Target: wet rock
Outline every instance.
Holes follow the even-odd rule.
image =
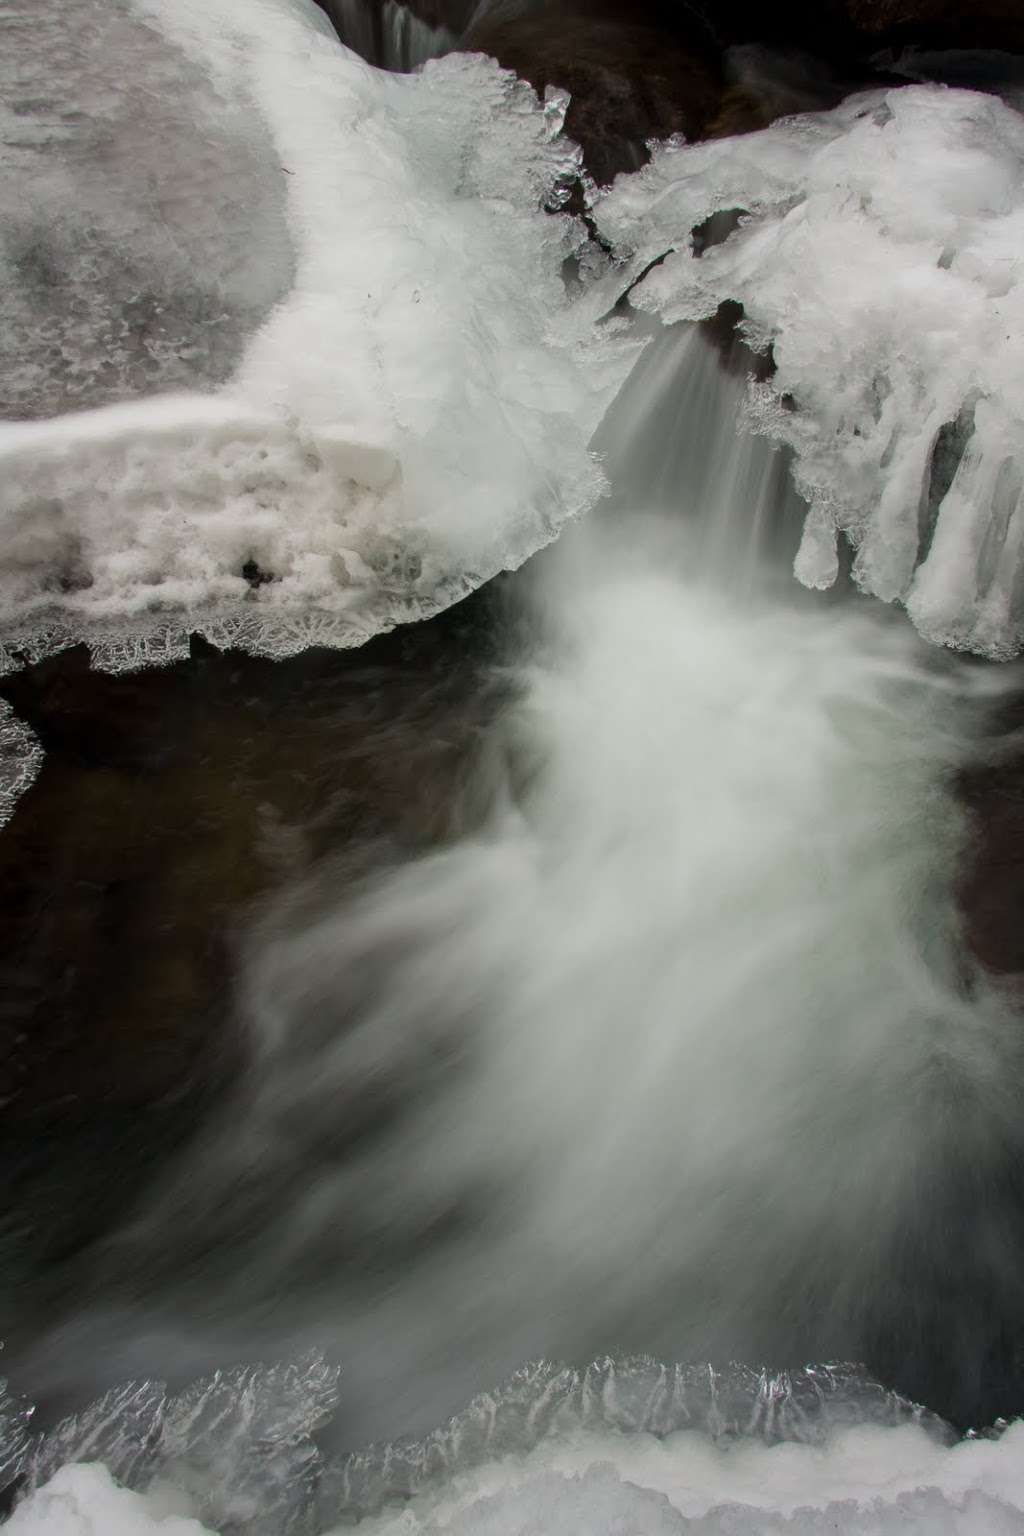
[[[958,898],[965,925],[965,939],[972,955],[996,983],[1024,1005],[1024,777],[1024,693],[998,715],[992,738],[980,761],[960,775],[957,789],[969,815],[972,833],[958,887]]]
[[[463,48],[487,52],[541,89],[552,84],[572,92],[568,131],[582,144],[589,170],[602,183],[645,162],[647,141],[681,133],[692,139],[753,131],[793,112],[831,108],[848,92],[876,81],[874,56],[906,47],[1024,49],[1024,14],[1017,0],[984,0],[968,6],[961,0],[788,0],[770,7],[748,0],[486,0],[410,0],[406,8],[429,25],[447,29]],[[359,6],[380,25],[382,0],[321,0],[337,21],[338,7]]]
[[[808,53],[747,43],[730,48],[725,54],[723,62],[724,87],[718,112],[706,129],[705,137],[716,138],[754,131],[768,126],[780,118],[803,112],[830,110],[839,104],[850,92],[867,83],[862,67],[858,64],[851,70],[844,70]]]
[[[588,169],[598,182],[609,182],[618,172],[636,170],[647,158],[646,142],[680,133],[691,139],[703,136],[719,109],[724,81],[713,49],[699,39],[681,37],[663,25],[654,8],[578,4],[559,6],[506,19],[499,13],[469,28],[463,46],[490,54],[542,91],[548,84],[568,90],[572,98],[566,131],[582,146]]]
[[[878,40],[889,46],[909,44],[931,48],[979,48],[1024,51],[1024,11],[1019,0],[845,0],[851,22],[865,41]]]
[[[24,1282],[32,1299],[39,1265],[58,1266],[124,1215],[164,1158],[194,1132],[236,1072],[242,1050],[232,1005],[234,954],[261,898],[302,875],[309,864],[339,847],[410,852],[459,830],[460,785],[483,718],[494,704],[485,679],[490,616],[500,599],[500,583],[430,623],[409,626],[351,652],[315,651],[274,663],[194,644],[192,660],[164,669],[115,677],[90,670],[84,649],[70,650],[4,679],[0,690],[45,747],[44,768],[0,837],[0,1142],[7,1172],[5,1215],[0,1218],[0,1291]]]

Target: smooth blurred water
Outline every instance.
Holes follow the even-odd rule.
[[[425,1430],[528,1358],[587,1360],[605,1352],[793,1366],[807,1359],[866,1358],[887,1380],[955,1417],[1003,1394],[1015,1368],[1001,1341],[1022,1311],[1016,1191],[1021,1044],[1004,1005],[972,970],[951,890],[966,831],[951,785],[991,701],[990,674],[925,648],[901,620],[860,599],[827,601],[795,589],[788,573],[800,518],[781,455],[742,428],[743,376],[725,371],[700,330],[660,333],[598,433],[613,490],[605,505],[512,583],[493,695],[507,701],[481,730],[438,849],[409,859],[372,844],[326,856],[262,908],[240,955],[236,998],[247,1064],[228,1103],[137,1218],[93,1259],[92,1292],[30,1362],[44,1386],[188,1371],[318,1344],[345,1365],[339,1434],[347,1445]]]

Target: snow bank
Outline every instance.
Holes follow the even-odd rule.
[[[188,630],[278,656],[313,643],[356,644],[383,627],[437,610],[504,567],[518,564],[598,495],[602,480],[586,444],[629,359],[607,334],[600,342],[574,321],[560,266],[582,237],[574,220],[544,212],[578,159],[560,134],[566,101],[555,94],[546,102],[483,58],[441,60],[410,79],[380,75],[341,47],[311,0],[47,0],[17,22],[19,50],[0,62],[0,82],[10,86],[12,137],[0,154],[5,276],[12,291],[0,330],[15,336],[17,369],[0,436],[0,641],[35,654],[85,636],[103,665],[122,667],[184,654]],[[48,69],[49,95],[29,94]],[[67,109],[54,106],[53,76]]]
[[[670,320],[705,318],[730,298],[745,306],[747,333],[758,347],[772,344],[777,370],[771,384],[753,392],[752,408],[761,429],[795,447],[798,484],[811,505],[795,573],[808,586],[828,587],[837,577],[839,531],[856,547],[855,578],[868,593],[904,603],[919,630],[930,640],[1002,657],[1020,650],[1024,633],[1024,118],[995,97],[930,84],[853,97],[835,111],[785,120],[755,135],[698,145],[668,144],[642,173],[620,179],[597,206],[598,223],[627,265],[627,280],[670,251],[633,292],[633,302]],[[714,213],[729,210],[746,213],[730,238],[697,255],[690,232]]]

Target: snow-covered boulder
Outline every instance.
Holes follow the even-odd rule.
[[[400,620],[431,613],[534,551],[598,496],[602,481],[587,442],[629,359],[614,340],[577,327],[560,269],[584,233],[572,218],[548,213],[579,154],[560,134],[565,98],[538,100],[530,89],[482,58],[445,59],[406,79],[375,72],[341,46],[312,0],[40,0],[12,16],[15,46],[0,53],[4,130],[0,155],[0,333],[7,393],[0,433],[0,646],[36,653],[85,637],[103,665],[133,665],[183,654],[189,630],[275,656],[313,644],[354,644]]]

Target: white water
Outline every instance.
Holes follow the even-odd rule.
[[[1019,651],[1024,630],[1024,469],[1020,457],[1024,263],[1020,255],[1024,213],[1024,120],[1007,99],[935,85],[854,95],[832,113],[803,113],[736,140],[661,146],[645,171],[620,179],[596,204],[597,223],[637,276],[657,262],[632,295],[635,303],[673,320],[710,317],[724,300],[740,301],[755,345],[773,344],[777,372],[753,399],[761,428],[795,448],[797,476],[811,506],[795,574],[811,587],[828,587],[836,578],[838,535],[856,551],[854,577],[866,592],[905,605],[919,631],[933,641],[1004,658]],[[703,254],[690,241],[693,226],[726,209],[744,214],[732,235]]]
[[[955,1374],[982,1345],[986,1318],[1016,1297],[1021,1254],[1012,1234],[964,1204],[1016,1155],[1021,1053],[1007,1013],[962,957],[950,885],[964,833],[948,777],[969,752],[988,677],[925,649],[907,625],[862,600],[828,605],[786,578],[801,520],[779,457],[761,438],[736,436],[743,390],[695,331],[657,339],[599,434],[618,491],[605,511],[548,553],[526,590],[509,708],[484,742],[462,812],[482,830],[430,856],[350,885],[342,867],[326,866],[258,923],[239,985],[253,1064],[223,1122],[114,1251],[115,1272],[130,1273],[157,1253],[201,1255],[229,1226],[247,1236],[228,1270],[193,1268],[188,1290],[107,1321],[86,1317],[49,1344],[50,1355],[100,1352],[108,1375],[327,1342],[340,1361],[346,1444],[426,1429],[525,1359],[643,1350],[667,1359],[778,1360],[856,1356],[873,1325],[928,1329]],[[470,1509],[481,1487],[450,1489],[452,1529],[523,1529],[546,1508],[585,1522],[618,1507],[617,1473],[558,1483],[565,1466],[542,1451],[534,1491],[508,1493],[505,1470],[483,1485],[499,1503]],[[672,1477],[689,1487],[693,1454],[714,1491],[718,1455],[684,1439]],[[856,1479],[825,1464],[806,1498],[817,1506],[847,1496]],[[930,1311],[937,1275],[967,1287],[962,1314]],[[863,1473],[864,1498],[919,1486]],[[677,1501],[662,1513],[667,1531],[705,1511]],[[612,1455],[626,1481],[664,1488],[633,1471],[632,1449]],[[612,1453],[583,1447],[570,1476]],[[726,1474],[722,1465],[721,1500],[743,1499]],[[803,1462],[788,1469],[799,1504]],[[928,1529],[927,1502],[906,1516]]]
[[[987,677],[925,650],[904,623],[867,605],[800,594],[787,579],[805,513],[786,486],[785,461],[761,439],[736,439],[743,384],[724,379],[697,333],[669,332],[653,345],[597,436],[616,491],[603,513],[565,539],[520,586],[503,711],[453,817],[480,829],[432,855],[353,884],[327,866],[256,924],[238,984],[252,1061],[226,1119],[115,1250],[126,1274],[158,1250],[188,1271],[185,1288],[68,1329],[50,1350],[95,1349],[104,1370],[178,1369],[193,1356],[253,1354],[316,1336],[345,1362],[341,1384],[292,1380],[289,1412],[261,1399],[260,1377],[230,1375],[182,1400],[148,1387],[119,1398],[112,1439],[87,1420],[34,1450],[37,1486],[13,1517],[18,1536],[114,1531],[286,1531],[323,1471],[311,1439],[341,1395],[345,1443],[424,1429],[525,1358],[646,1349],[670,1359],[797,1359],[857,1349],[875,1321],[916,1328],[918,1291],[950,1272],[974,1304],[928,1337],[958,1367],[975,1350],[978,1318],[1016,1295],[1022,1258],[1015,1235],[970,1196],[1016,1156],[1021,1059],[1011,1018],[963,957],[950,885],[965,835],[949,778],[970,753]],[[542,1375],[528,1413],[533,1441],[440,1457],[429,1439],[414,1454],[437,1473],[402,1512],[320,1498],[317,1528],[362,1511],[382,1532],[767,1532],[939,1530],[979,1536],[1023,1529],[1019,1437],[950,1449],[894,1411],[879,1421],[860,1401],[813,1446],[731,1442],[762,1425],[760,1388],[724,1441],[708,1415],[695,1426],[548,1422],[554,1388]],[[582,426],[603,384],[575,417],[575,465],[593,491]],[[472,92],[494,85],[499,119],[510,103],[495,77],[474,68]],[[505,484],[512,506],[522,487],[513,431]],[[404,1465],[402,1451],[368,1453],[370,1467]],[[487,333],[486,354],[506,358],[509,335]],[[202,403],[196,430],[215,426],[219,404]],[[140,1491],[118,1492],[92,1455]],[[475,1412],[499,1419],[508,1389]],[[533,426],[528,388],[512,402]],[[279,356],[272,331],[254,351]],[[589,1406],[589,1374],[572,1392]],[[201,1255],[225,1239],[207,1273]],[[243,1234],[234,1260],[225,1228]]]
[[[327,9],[342,41],[369,62],[387,70],[411,72],[427,61],[455,50],[459,36],[446,26],[432,26],[399,0],[385,0],[377,6],[369,0],[330,0]]]
[[[341,1250],[401,1256],[406,1274],[370,1303],[370,1338],[389,1337],[391,1386],[377,1356],[356,1364],[368,1332],[342,1321],[343,1357],[367,1396],[416,1395],[409,1380],[449,1378],[452,1402],[529,1353],[581,1358],[604,1347],[651,1350],[667,1358],[762,1358],[773,1350],[849,1348],[901,1241],[935,1243],[941,1219],[919,1192],[950,1160],[983,1165],[1014,1143],[1020,1054],[999,1003],[968,983],[949,884],[965,834],[948,783],[973,722],[972,675],[929,655],[907,627],[870,610],[797,601],[781,584],[796,532],[778,457],[758,438],[734,438],[743,383],[723,377],[700,335],[668,335],[645,360],[601,436],[624,500],[564,540],[539,568],[530,601],[531,644],[514,677],[519,697],[486,745],[469,796],[488,805],[481,833],[336,898],[331,870],[261,927],[245,981],[256,1056],[243,1137],[233,1125],[223,1175],[231,1186],[283,1166],[302,1168],[245,1279],[267,1294]],[[381,1135],[332,1153],[333,1134],[381,1084],[410,1084]],[[979,1285],[999,1287],[1016,1258],[997,1251],[979,1262]],[[760,525],[761,565],[752,569],[749,529]]]

